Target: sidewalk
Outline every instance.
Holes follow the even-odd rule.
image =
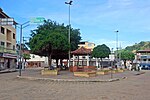
[[[6,69],[4,70],[0,70],[0,74],[6,73],[15,72],[18,70],[14,69]]]
[[[16,76],[21,79],[36,80],[41,80],[54,81],[73,82],[107,82],[118,81],[123,79],[127,79],[125,78],[130,77],[138,75],[143,74],[143,71],[138,72],[136,71],[126,71],[122,73],[118,73],[112,74],[113,78],[111,80],[111,74],[105,75],[98,75],[95,77],[88,77],[90,78],[82,77],[75,77],[72,72],[66,71],[60,71],[60,74],[56,76],[50,75],[41,75],[41,70],[43,69],[24,69],[26,70],[22,71],[22,75],[20,76]]]

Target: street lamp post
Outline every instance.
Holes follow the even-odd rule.
[[[21,53],[22,49],[22,46],[21,48],[22,42],[22,32],[23,28],[27,27],[28,26],[30,25],[27,23],[31,22],[29,21],[26,22],[22,24],[18,24],[20,25],[20,44],[19,57],[20,61],[19,66],[19,76],[21,76],[21,72],[22,60],[21,61],[22,55],[22,51]],[[27,25],[26,26],[26,24],[27,24]]]
[[[114,31],[116,32],[116,59],[118,65],[118,35],[119,31],[118,30]]]
[[[71,0],[68,2],[66,2],[64,3],[69,5],[69,23],[68,36],[69,48],[69,53],[68,51],[69,59],[69,68],[70,66],[70,55],[71,49],[70,36],[70,27],[71,29],[70,20],[70,6],[71,6],[73,1]]]

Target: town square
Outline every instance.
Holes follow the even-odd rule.
[[[143,1],[131,0],[99,0],[101,1],[94,0],[90,1],[84,0],[41,0],[20,0],[15,2],[11,0],[1,0],[0,3],[0,100],[149,100],[150,86],[149,88],[150,76],[150,36],[149,13],[150,7],[149,9],[150,0]]]

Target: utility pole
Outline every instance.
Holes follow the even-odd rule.
[[[70,6],[71,6],[73,1],[71,0],[68,2],[66,2],[64,3],[69,5],[69,23],[68,36],[69,48],[69,53],[68,51],[69,59],[69,68],[70,66],[70,60],[71,56],[70,58],[71,49],[70,36],[70,30],[71,26],[70,21]]]
[[[22,64],[22,32],[23,28],[27,27],[28,26],[30,25],[27,23],[31,22],[29,21],[26,22],[22,24],[18,24],[20,25],[20,46],[19,50],[20,48],[19,53],[19,76],[21,76]],[[27,25],[26,26],[26,24],[27,24]]]
[[[116,56],[117,66],[118,64],[118,35],[119,31],[118,30],[114,31],[116,32]]]

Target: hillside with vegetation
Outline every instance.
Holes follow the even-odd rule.
[[[137,50],[141,50],[150,49],[150,41],[142,41],[139,43],[137,43],[132,46],[128,46],[124,49],[126,50],[133,51]]]

